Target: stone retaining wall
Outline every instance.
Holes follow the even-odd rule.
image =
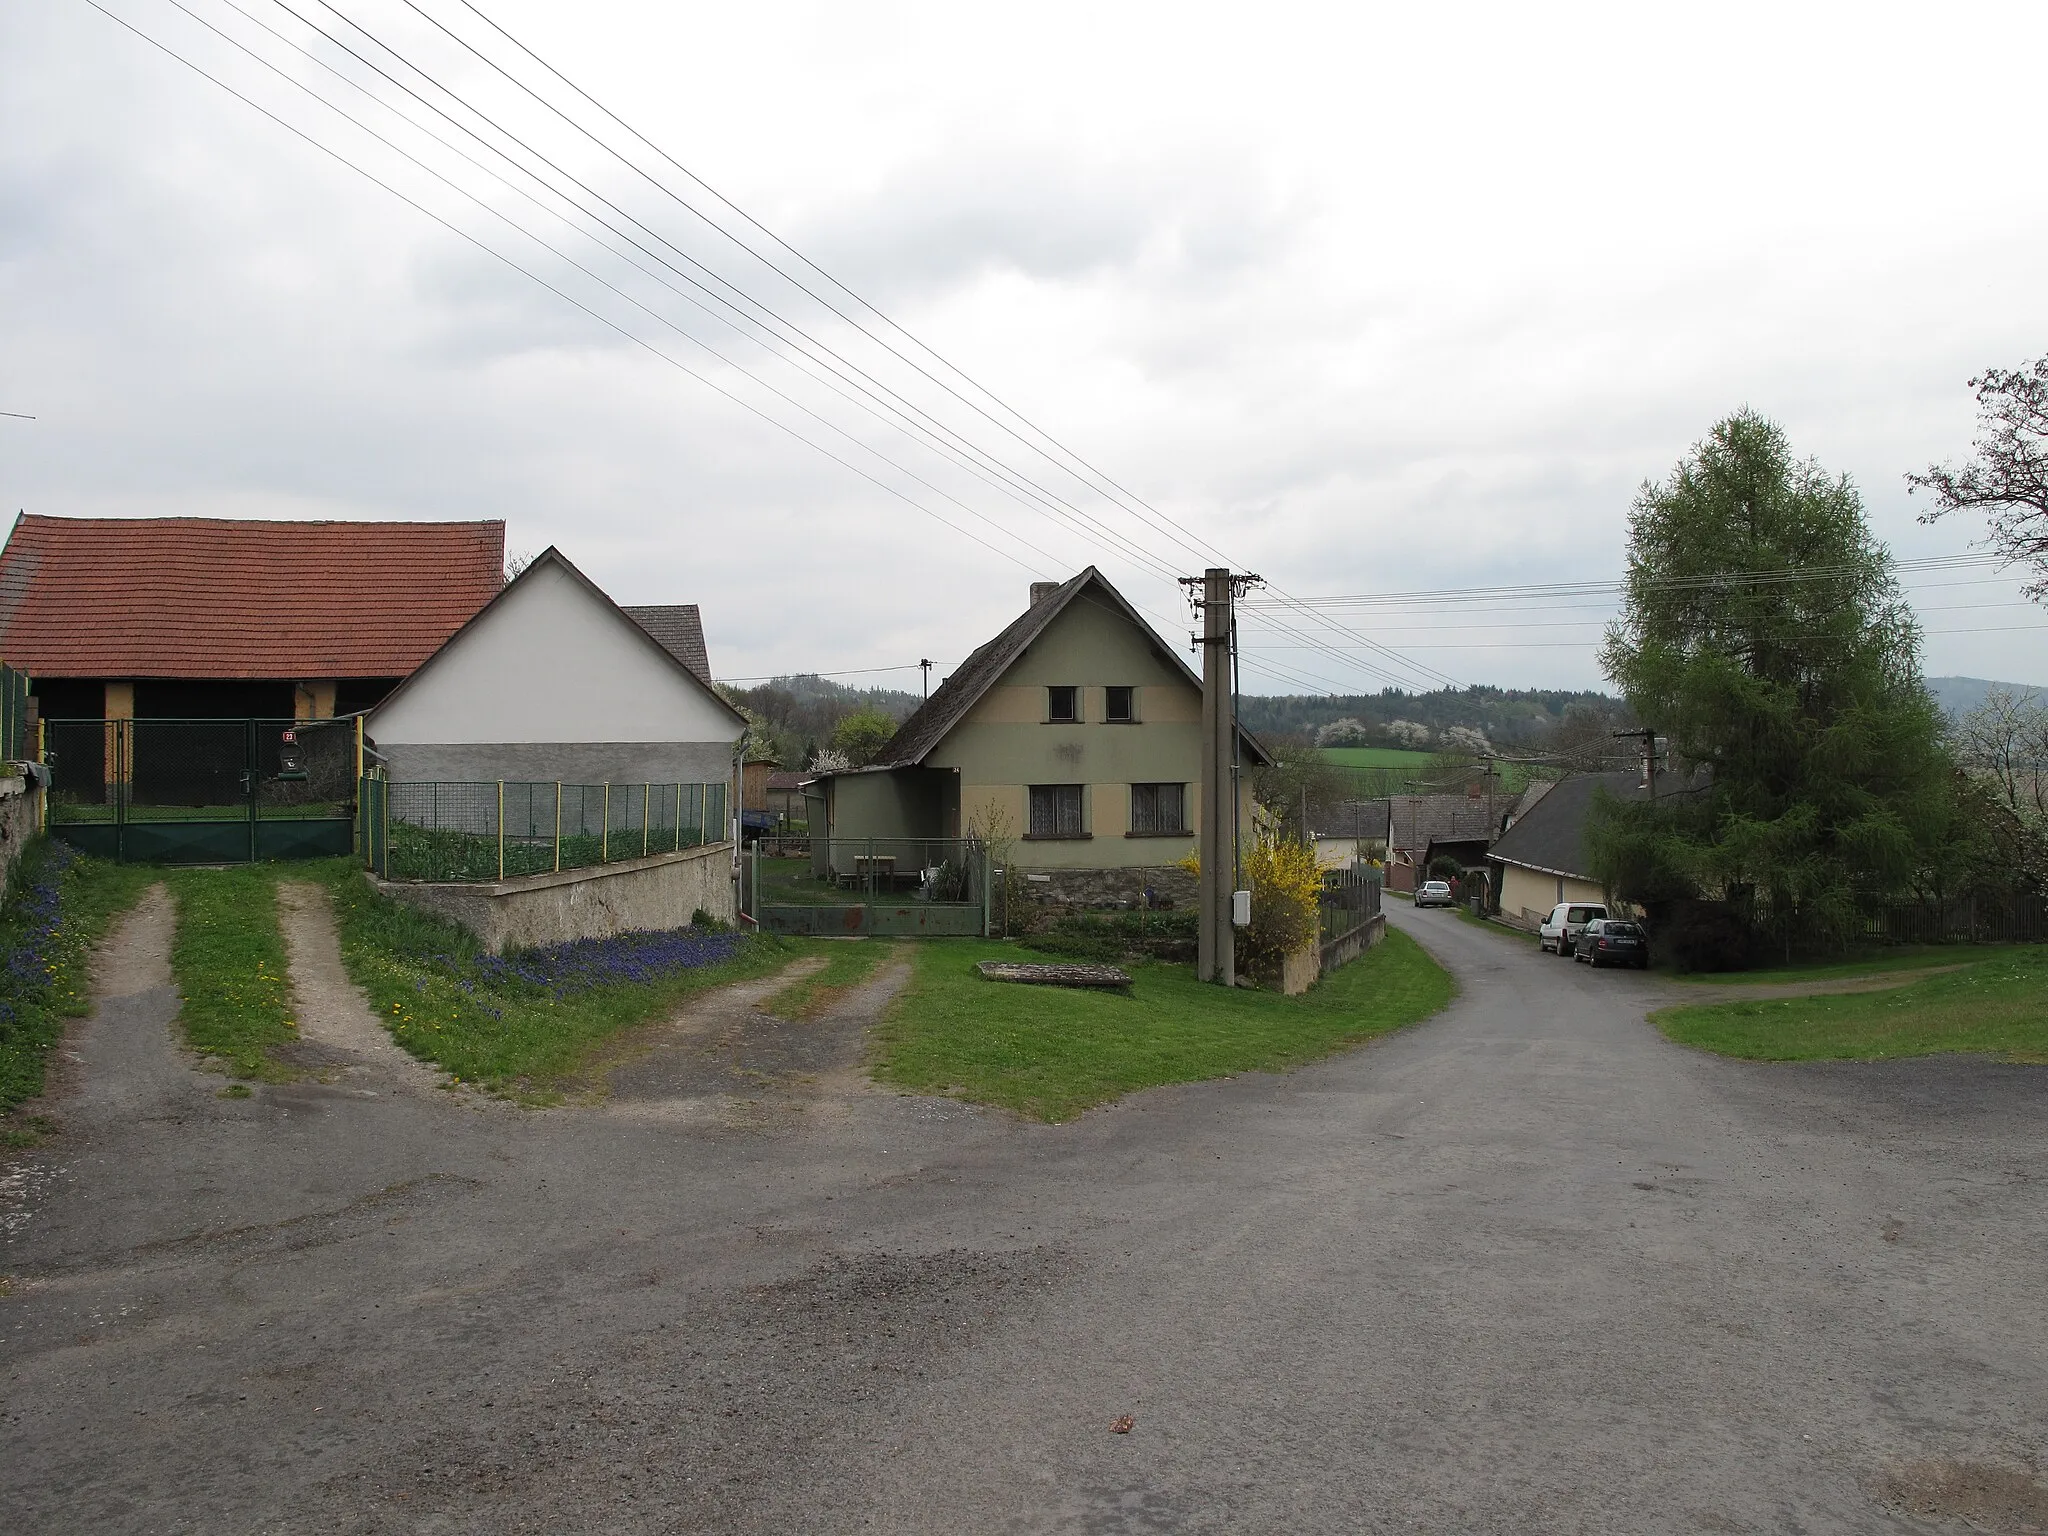
[[[1177,908],[1193,908],[1198,896],[1198,878],[1175,865],[1092,870],[1080,869],[1020,870],[1016,888],[1022,907],[1067,907],[1083,909],[1136,909],[1146,905],[1145,894],[1148,888],[1154,893],[1154,903],[1169,902]]]
[[[383,894],[455,921],[473,933],[492,952],[644,930],[667,930],[686,926],[699,908],[727,924],[737,921],[731,867],[732,844],[728,841],[632,861],[482,884],[428,883],[373,881]]]
[[[0,890],[9,882],[26,844],[40,829],[43,790],[23,775],[0,768]]]

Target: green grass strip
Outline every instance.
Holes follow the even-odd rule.
[[[85,1016],[91,1009],[90,969],[95,950],[109,928],[157,877],[154,871],[84,857],[48,838],[36,838],[26,846],[0,902],[0,1025],[0,1113],[42,1093],[48,1052],[61,1039],[66,1018]],[[4,1133],[9,1144],[35,1139],[32,1131],[16,1127]]]
[[[770,974],[812,950],[803,943],[750,935],[730,960],[649,981],[601,985],[560,995],[523,983],[494,981],[475,967],[481,951],[474,937],[459,926],[375,892],[352,859],[302,867],[327,884],[333,903],[345,966],[402,1048],[448,1072],[452,1078],[535,1104],[559,1101],[565,1091],[582,1086],[579,1076],[594,1053],[620,1031],[663,1018],[692,996],[724,984]]]
[[[1740,972],[1701,972],[1672,974],[1671,980],[1698,985],[1763,985],[1852,979],[1895,972],[1964,965],[2024,950],[2026,945],[1950,945],[1899,947],[1849,959],[1784,966]]]
[[[900,1087],[996,1105],[1045,1122],[1059,1122],[1138,1089],[1252,1071],[1284,1070],[1413,1023],[1446,1007],[1456,991],[1451,977],[1405,934],[1390,930],[1384,942],[1299,997],[1201,984],[1189,966],[1133,965],[1131,994],[993,983],[973,969],[982,960],[1043,961],[1014,944],[944,940],[916,946],[913,979],[876,1033],[875,1076]]]
[[[170,870],[165,877],[177,905],[176,931],[171,950],[172,974],[184,1003],[179,1018],[192,1049],[223,1064],[232,1077],[283,1081],[299,1074],[270,1058],[267,1048],[297,1039],[286,950],[278,919],[275,866],[250,865],[223,869]]]
[[[790,1022],[817,1017],[835,1004],[845,993],[868,978],[893,947],[888,941],[869,939],[817,943],[828,955],[823,968],[782,988],[761,1004],[765,1011]]]
[[[2048,948],[2029,946],[2005,950],[1996,957],[1899,987],[1867,992],[1679,1006],[1652,1014],[1652,1021],[1672,1040],[1729,1056],[1763,1060],[1871,1059],[1955,1052],[1991,1053],[2022,1060],[2048,1061]]]

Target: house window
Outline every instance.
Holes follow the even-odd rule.
[[[1135,784],[1131,787],[1131,831],[1138,834],[1185,833],[1187,829],[1185,814],[1185,785],[1177,783]]]
[[[1048,698],[1047,715],[1048,721],[1056,723],[1071,723],[1079,721],[1079,689],[1074,686],[1050,686],[1047,691]]]
[[[1131,723],[1135,721],[1134,699],[1135,689],[1128,686],[1110,686],[1105,689],[1105,721],[1109,723]]]
[[[1075,784],[1030,786],[1029,836],[1036,838],[1077,838],[1084,835],[1082,824],[1082,786]]]

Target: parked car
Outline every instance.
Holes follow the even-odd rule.
[[[1432,880],[1424,883],[1417,891],[1413,901],[1414,907],[1437,906],[1455,907],[1456,898],[1449,883],[1441,880]]]
[[[1555,906],[1539,927],[1539,948],[1564,957],[1573,956],[1576,941],[1586,925],[1595,920],[1607,918],[1608,913],[1604,904],[1590,903],[1561,903]]]
[[[1605,964],[1632,965],[1646,970],[1649,963],[1647,938],[1640,925],[1632,921],[1616,919],[1595,919],[1586,924],[1576,941],[1573,959],[1586,961],[1595,968]]]

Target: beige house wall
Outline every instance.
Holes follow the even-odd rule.
[[[960,831],[964,834],[997,813],[1017,838],[1014,862],[1025,869],[1112,869],[1171,865],[1194,851],[1201,800],[1201,692],[1119,612],[1083,598],[1063,611],[924,761],[928,767],[958,772]],[[1083,785],[1083,839],[1027,839],[1030,785]],[[1186,836],[1130,835],[1130,786],[1145,783],[1179,783],[1186,787]],[[1080,721],[1054,724],[1047,719],[1049,687],[1079,688]],[[1134,722],[1106,722],[1106,690],[1114,685],[1134,688]],[[1253,802],[1248,770],[1241,781],[1241,814],[1245,837],[1251,834]]]
[[[1581,902],[1606,903],[1605,889],[1600,883],[1579,877],[1554,875],[1503,863],[1500,903],[1502,915],[1512,920],[1540,921],[1558,902]]]

